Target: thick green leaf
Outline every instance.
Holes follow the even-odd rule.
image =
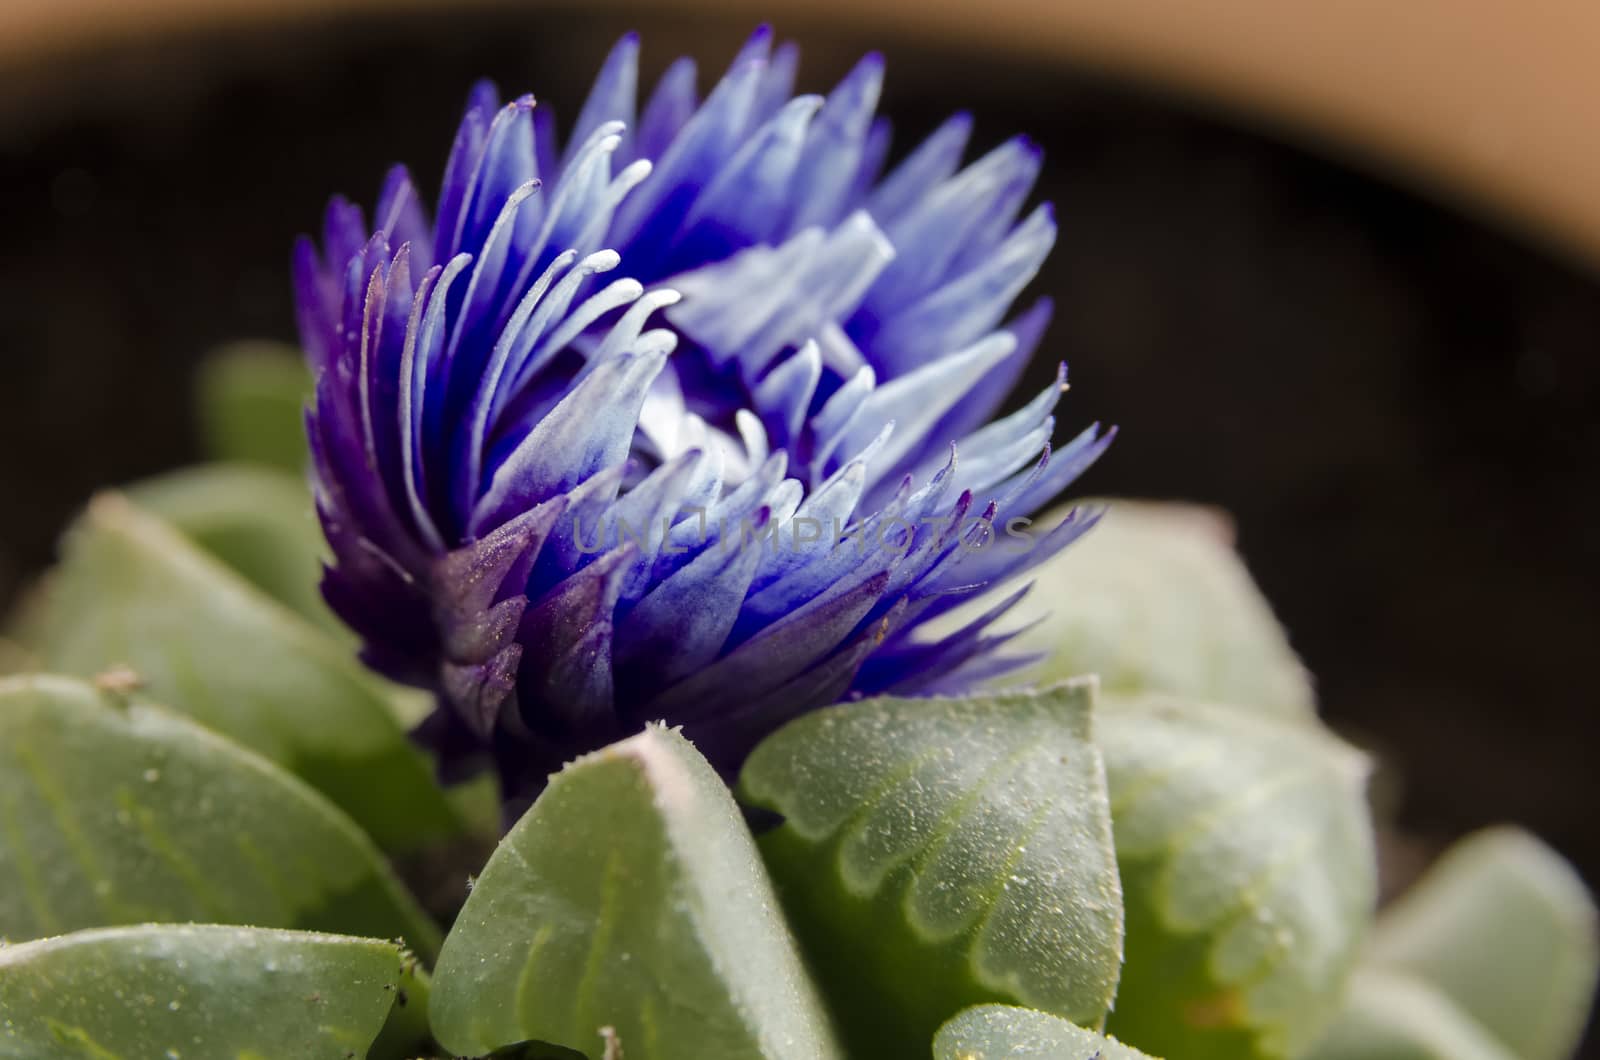
[[[391,942],[312,933],[203,925],[145,925],[85,931],[30,943],[0,947],[0,1058],[19,1060],[159,1060],[279,1060],[339,1060],[366,1055],[393,1002],[403,960],[399,947]]]
[[[266,341],[245,341],[222,347],[204,362],[197,374],[197,408],[203,442],[208,453],[215,459],[256,463],[301,473],[309,465],[303,411],[312,390],[311,379],[298,349]]]
[[[159,517],[263,592],[344,643],[355,644],[353,633],[324,605],[319,586],[326,547],[315,518],[310,493],[303,477],[268,467],[245,464],[217,464],[186,468],[129,486],[127,494],[137,507]],[[474,781],[447,789],[446,798],[474,832],[497,839],[500,829],[499,792],[491,774],[483,774]],[[421,721],[433,707],[433,697],[422,690],[401,686],[367,674],[398,722],[408,728]],[[0,673],[5,672],[4,641],[0,641]]]
[[[1061,1018],[1025,1008],[991,1004],[969,1008],[941,1027],[933,1043],[933,1060],[1153,1060],[1146,1055],[1115,1040],[1083,1029]]]
[[[1089,534],[1033,573],[1037,586],[1008,616],[1008,624],[1020,627],[1036,619],[1009,647],[1049,654],[1028,676],[1041,683],[1095,672],[1109,694],[1152,692],[1248,706],[1289,717],[1311,717],[1315,700],[1309,677],[1233,547],[1231,526],[1220,513],[1196,506],[1116,500]],[[1041,517],[1030,532],[1036,535],[1060,521],[1065,509]],[[959,611],[953,622],[996,601],[987,597]]]
[[[436,969],[430,1015],[438,1040],[458,1053],[478,1054],[529,1039],[599,1054],[602,1028],[612,1028],[628,1060],[824,1060],[838,1055],[738,809],[716,773],[676,731],[654,727],[564,768],[506,837],[488,863],[446,941]]]
[[[33,676],[0,679],[0,937],[28,939],[94,927],[152,921],[190,921],[322,929],[388,937],[402,936],[424,953],[437,949],[438,933],[395,879],[375,847],[347,817],[298,779],[180,716],[125,700],[73,678]]]
[[[744,769],[740,789],[754,804],[780,812],[786,821],[759,841],[791,918],[847,1035],[853,1056],[898,1056],[923,1049],[943,1022],[967,1005],[988,1001],[1017,1002],[1091,1025],[1101,1022],[1115,993],[1122,952],[1123,914],[1100,754],[1092,742],[1093,679],[1034,693],[1007,693],[963,699],[880,699],[823,710],[795,721],[759,745]]]
[[[184,469],[144,481],[128,489],[127,495],[138,507],[161,518],[263,592],[315,624],[344,638],[348,629],[325,607],[318,586],[326,550],[304,476],[248,464],[215,464]]]
[[[1099,733],[1109,779],[1117,850],[1127,902],[1127,959],[1110,1028],[1142,1048],[1194,1060],[1293,1056],[1314,1040],[1338,1003],[1339,992],[1369,922],[1376,890],[1373,840],[1363,790],[1368,769],[1365,758],[1316,726],[1269,718],[1257,712],[1150,697],[1110,703],[1100,716]]]
[[[1491,1035],[1434,988],[1409,977],[1363,967],[1351,979],[1344,1006],[1323,1040],[1306,1056],[1306,1060],[1520,1060],[1504,1049]]]
[[[1523,1060],[1566,1060],[1577,1046],[1594,996],[1600,960],[1595,906],[1581,880],[1561,857],[1530,834],[1510,827],[1485,830],[1454,845],[1418,884],[1385,911],[1374,934],[1368,958],[1379,966],[1405,972],[1434,985]]]
[[[394,991],[395,1002],[383,1027],[366,1056],[368,1060],[415,1060],[420,1057],[438,1055],[427,1018],[427,1010],[431,987],[431,978],[415,957],[408,953],[403,955],[401,974]]]
[[[164,523],[113,494],[98,496],[64,541],[62,563],[51,575],[40,614],[28,632],[45,668],[89,677],[119,666],[132,668],[154,700],[188,715],[295,772],[338,804],[387,850],[410,850],[460,830],[461,822],[434,781],[428,765],[407,740],[380,688],[348,654],[348,648],[277,604]]]
[[[346,643],[356,640],[346,625],[327,608],[320,591],[321,570],[327,551],[305,478],[273,468],[239,463],[200,465],[139,482],[125,491],[136,507],[162,519],[263,592]],[[369,675],[382,692],[396,718],[408,727],[420,721],[433,706],[431,695]],[[488,783],[487,799],[498,835],[498,795]],[[457,786],[447,794],[458,804],[466,789]]]

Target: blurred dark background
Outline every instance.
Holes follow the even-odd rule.
[[[870,40],[804,21],[778,27],[804,44],[803,88],[824,89],[867,47],[886,50],[891,67],[884,110],[895,118],[900,152],[957,107],[975,111],[981,149],[1017,131],[1031,132],[1048,151],[1041,196],[1057,203],[1063,237],[1035,288],[1057,298],[1059,313],[1043,352],[1072,363],[1066,427],[1100,418],[1124,429],[1110,455],[1082,484],[1085,491],[1202,500],[1233,512],[1244,554],[1315,675],[1330,721],[1382,752],[1402,780],[1398,819],[1424,850],[1485,822],[1515,820],[1543,834],[1600,884],[1593,664],[1599,641],[1600,285],[1594,272],[1486,221],[1402,190],[1282,130],[1253,129],[1185,101],[1052,64],[877,36]],[[698,56],[706,86],[751,26],[741,21],[507,13],[348,19],[292,28],[168,36],[159,43],[114,47],[0,78],[0,366],[0,606],[50,557],[53,536],[92,490],[178,464],[196,455],[188,389],[192,366],[212,345],[241,336],[293,337],[285,261],[292,236],[316,224],[328,192],[371,199],[388,162],[404,159],[433,188],[470,81],[485,73],[572,116],[606,47],[626,27],[644,31],[646,84],[680,51]]]

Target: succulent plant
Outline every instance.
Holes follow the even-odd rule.
[[[1319,721],[1312,683],[1212,512],[1107,500],[1039,513],[1106,449],[1112,434],[1092,427],[1051,448],[1062,377],[996,418],[1046,327],[1049,303],[1010,312],[1056,236],[1048,207],[1022,214],[1041,158],[1019,138],[962,167],[969,120],[957,115],[888,171],[889,125],[875,113],[883,61],[869,55],[828,96],[792,96],[797,52],[760,30],[703,101],[687,60],[672,65],[635,119],[637,40],[617,45],[561,146],[548,108],[473,89],[431,218],[403,169],[390,173],[371,221],[342,198],[293,256],[304,356],[262,345],[230,347],[204,368],[199,417],[216,461],[92,498],[0,647],[0,1014],[0,1058],[491,1057],[687,1060],[1226,1058],[1233,1060],[1562,1060],[1582,1034],[1599,962],[1593,901],[1567,865],[1530,835],[1504,828],[1469,838],[1380,915],[1367,757]]]

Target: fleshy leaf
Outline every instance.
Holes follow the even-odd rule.
[[[801,941],[847,1034],[853,1056],[895,1056],[923,1049],[942,1023],[966,1006],[987,1001],[1017,1002],[1093,1026],[1103,1019],[1115,992],[1122,952],[1123,916],[1100,753],[1092,742],[1094,685],[1092,678],[1036,693],[1005,693],[961,699],[877,699],[828,709],[799,718],[761,744],[744,767],[740,787],[751,802],[781,814],[786,822],[759,840]]]
[[[349,630],[327,609],[317,588],[327,550],[304,478],[271,468],[246,464],[216,464],[187,468],[138,483],[127,490],[127,496],[140,508],[164,520],[261,591],[325,630],[349,638]]]
[[[436,971],[430,1014],[437,1039],[457,1053],[478,1054],[530,1039],[599,1054],[602,1028],[611,1028],[628,1060],[732,1060],[758,1056],[773,1060],[822,1060],[839,1055],[737,806],[716,773],[676,731],[655,727],[575,762],[560,772],[506,837],[483,871],[444,946]]]
[[[1008,616],[1008,626],[1019,627],[1038,620],[1007,647],[1019,653],[1042,652],[1049,656],[1026,676],[1040,683],[1095,672],[1109,694],[1163,693],[1252,707],[1289,717],[1311,717],[1315,710],[1311,681],[1232,545],[1232,528],[1222,514],[1197,506],[1117,500],[1090,533],[1034,571],[1035,588]],[[1028,532],[1036,542],[1067,513],[1064,508],[1040,517]],[[952,623],[998,598],[987,597],[957,613]]]
[[[1291,1057],[1312,1043],[1329,1018],[1364,934],[1375,898],[1375,858],[1364,789],[1368,767],[1365,758],[1317,726],[1267,717],[1256,711],[1191,703],[1155,696],[1122,701],[1109,697],[1098,728],[1109,780],[1117,851],[1127,903],[1127,960],[1109,1028],[1143,1048],[1193,1060]]]
[[[415,957],[404,955],[400,976],[395,986],[395,1002],[381,1031],[366,1055],[367,1060],[416,1060],[424,1056],[431,1056],[437,1052],[427,1018],[427,1010],[431,989],[431,976]]]
[[[192,921],[325,930],[403,938],[424,953],[437,949],[438,932],[399,883],[369,839],[344,815],[301,781],[184,718],[67,677],[23,676],[0,679],[0,936],[17,941],[97,927],[153,921]]]
[[[268,467],[239,463],[199,465],[140,481],[124,491],[136,507],[159,517],[258,589],[346,644],[357,641],[350,629],[327,608],[318,585],[328,550],[314,515],[310,491],[303,477]],[[421,721],[434,707],[434,698],[425,691],[388,682],[375,674],[363,673],[378,689],[398,721],[407,728]],[[445,796],[472,819],[483,818],[486,802],[489,822],[486,834],[498,835],[498,796],[486,774],[480,780],[448,789]]]
[[[216,351],[201,366],[197,374],[197,410],[204,447],[213,459],[261,464],[303,474],[309,459],[302,413],[312,393],[311,379],[299,350],[265,340],[233,343]]]
[[[1412,977],[1363,967],[1352,976],[1342,1009],[1324,1039],[1306,1055],[1306,1060],[1519,1060],[1443,994]]]
[[[1433,985],[1498,1039],[1510,1053],[1526,1060],[1566,1060],[1577,1046],[1593,999],[1600,962],[1594,901],[1570,866],[1538,839],[1518,829],[1506,827],[1482,831],[1452,846],[1420,882],[1385,911],[1374,933],[1368,959],[1378,966],[1408,974]]]
[[[992,1004],[969,1008],[941,1027],[933,1043],[933,1060],[1155,1060],[1117,1041],[1081,1028],[1059,1017],[1024,1008]]]
[[[410,745],[380,690],[342,645],[273,601],[161,521],[137,510],[119,495],[100,495],[64,540],[62,562],[49,577],[41,606],[26,630],[42,668],[89,677],[117,667],[130,668],[153,700],[191,717],[298,774],[343,809],[385,849],[410,851],[462,827],[419,752]]]
[[[205,925],[144,925],[84,931],[24,944],[0,946],[0,1057],[34,1060],[63,1057],[121,1060],[230,1057],[247,1058],[287,1057],[332,1060],[365,1055],[394,1001],[404,956],[394,942],[303,932]]]

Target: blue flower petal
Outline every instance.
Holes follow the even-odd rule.
[[[406,169],[388,171],[372,215],[336,197],[323,218],[321,248],[301,239],[291,257],[297,316],[317,385],[307,421],[316,509],[332,554],[322,584],[328,603],[362,638],[361,658],[380,672],[434,692],[439,706],[417,731],[450,780],[492,766],[509,809],[526,804],[561,763],[660,718],[680,724],[725,773],[771,728],[809,709],[871,691],[950,692],[1028,661],[1004,653],[1008,634],[992,632],[1008,602],[940,639],[921,636],[926,621],[1059,551],[1095,521],[1080,511],[1047,534],[1019,538],[1014,529],[1095,461],[1115,433],[1091,428],[1057,450],[1050,447],[1064,375],[1015,412],[989,423],[1042,338],[1049,301],[1003,323],[1056,239],[1048,206],[1022,216],[1041,163],[1036,147],[1018,137],[962,169],[972,120],[956,115],[882,179],[891,125],[876,113],[884,62],[869,54],[825,97],[792,97],[798,50],[754,33],[702,104],[688,59],[670,65],[635,121],[639,47],[630,34],[611,51],[562,148],[553,114],[525,95],[504,106],[488,83],[473,88],[446,167],[433,222]]]

